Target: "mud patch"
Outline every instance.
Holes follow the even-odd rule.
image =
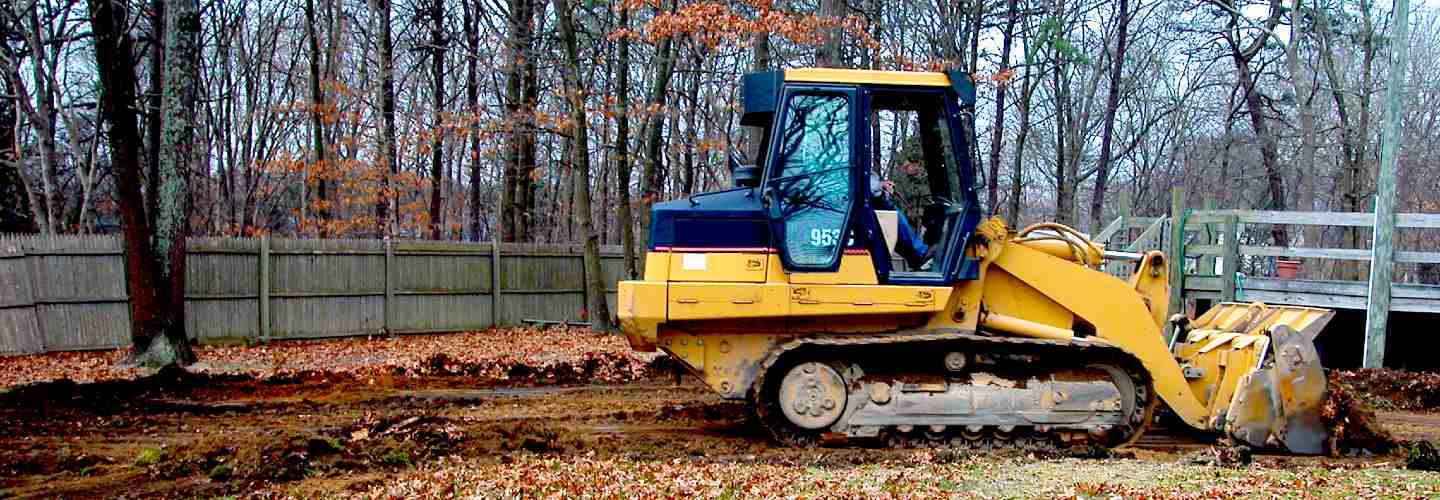
[[[135,463],[156,477],[175,478],[190,476],[207,476],[214,481],[291,481],[307,477],[327,476],[345,472],[405,468],[453,454],[501,460],[511,452],[546,453],[572,452],[584,448],[583,440],[572,434],[544,424],[527,421],[503,423],[468,424],[459,420],[431,415],[403,415],[375,416],[367,415],[345,426],[308,431],[280,430],[242,435],[210,435],[195,443],[170,450],[145,450]]]
[[[87,475],[99,466],[113,462],[108,458],[74,450],[68,446],[57,449],[39,448],[23,445],[15,449],[10,450],[0,455],[0,477],[15,477],[19,476],[71,472]]]

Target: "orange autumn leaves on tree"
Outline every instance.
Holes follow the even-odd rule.
[[[695,2],[680,7],[673,12],[660,12],[638,30],[617,29],[608,36],[612,40],[624,37],[654,43],[662,38],[682,36],[710,48],[722,45],[747,43],[756,34],[767,33],[781,37],[793,43],[805,45],[819,45],[826,30],[841,29],[859,43],[871,49],[878,48],[878,44],[868,32],[865,20],[853,15],[841,18],[811,14],[794,14],[771,8],[770,1],[748,0],[755,14],[737,12],[730,4],[719,2]],[[628,0],[620,3],[619,7],[633,10],[645,6],[656,7],[656,1]]]
[[[465,155],[500,156],[509,121],[540,130],[562,130],[565,116],[541,111],[522,117],[489,115],[484,108],[466,112],[442,111],[437,125],[426,120],[400,132],[396,140],[400,170],[392,174],[383,154],[376,150],[380,142],[373,135],[373,115],[365,115],[364,97],[341,82],[324,81],[322,87],[332,99],[322,105],[303,99],[272,107],[268,111],[302,128],[313,112],[319,115],[325,127],[324,145],[331,153],[325,162],[316,161],[314,152],[305,142],[280,147],[271,159],[247,166],[277,181],[256,189],[261,196],[300,196],[290,178],[305,183],[304,203],[283,213],[295,223],[294,233],[301,236],[372,237],[381,225],[376,218],[375,206],[382,202],[394,203],[389,234],[403,238],[429,234],[430,220],[428,193],[432,179],[414,168],[416,158],[431,154],[436,138],[447,144],[468,140],[472,133],[480,138],[480,148]],[[443,202],[447,216],[442,229],[448,234],[460,234],[462,227],[463,197],[447,195]],[[321,200],[314,193],[322,179],[329,186],[328,198]],[[464,187],[447,178],[445,192],[458,194]],[[316,216],[323,210],[332,214],[327,220]],[[251,236],[265,231],[253,229],[243,236]]]

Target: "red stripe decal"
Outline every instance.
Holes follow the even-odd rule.
[[[763,247],[656,247],[654,251],[667,252],[684,252],[707,253],[777,253],[778,249]]]
[[[655,247],[653,251],[660,252],[695,253],[770,253],[768,254],[778,253],[778,249],[762,247],[675,247],[662,246]],[[868,255],[870,250],[859,248],[844,249],[844,254],[849,255]]]

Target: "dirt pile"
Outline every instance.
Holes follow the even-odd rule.
[[[1354,385],[1343,372],[1332,370],[1327,372],[1329,395],[1319,411],[1328,431],[1326,446],[1327,453],[1333,456],[1366,452],[1380,454],[1396,451],[1398,443],[1379,423],[1371,406],[1364,397],[1366,391]]]
[[[421,376],[462,376],[489,383],[504,381],[512,383],[559,384],[588,383],[599,381],[631,381],[665,373],[658,358],[647,360],[623,352],[585,352],[564,359],[540,361],[521,359],[505,356],[497,358],[462,358],[446,353],[435,353],[422,360],[417,371]]]
[[[632,351],[623,337],[610,333],[568,327],[536,328],[503,327],[471,332],[425,335],[379,336],[316,340],[292,340],[252,346],[196,347],[199,360],[190,371],[221,375],[237,375],[259,380],[294,381],[328,377],[363,381],[410,380],[434,376],[465,376],[483,383],[508,382],[516,378],[560,381],[587,378],[586,382],[624,383],[646,377],[658,355]],[[133,380],[153,373],[148,370],[127,368],[118,364],[127,350],[109,350],[0,357],[0,393],[10,387],[66,379],[81,383],[114,380]]]
[[[1386,369],[1358,369],[1360,370],[1330,371],[1330,378],[1333,386],[1337,379],[1355,390],[1360,397],[1377,409],[1425,410],[1440,410],[1440,373],[1415,372]]]

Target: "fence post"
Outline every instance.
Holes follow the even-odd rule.
[[[1172,192],[1172,204],[1170,212],[1170,226],[1169,266],[1170,270],[1169,281],[1169,300],[1168,315],[1184,314],[1184,248],[1186,192],[1183,187],[1176,187]],[[1173,327],[1167,325],[1167,340],[1173,333]]]
[[[501,241],[492,236],[492,245],[491,260],[492,269],[491,276],[491,304],[492,326],[500,327],[501,291]]]
[[[1197,264],[1197,274],[1206,275],[1212,275],[1216,274],[1216,262],[1217,256],[1209,255],[1203,255],[1199,257]],[[1204,243],[1210,245],[1217,243],[1217,235],[1214,229],[1214,224],[1206,223],[1204,226]],[[1209,212],[1214,211],[1216,203],[1213,198],[1207,195],[1203,204],[1204,211]]]
[[[394,332],[392,304],[394,297],[394,285],[392,276],[394,255],[392,240],[387,237],[384,241],[384,275],[383,280],[384,286],[383,309],[383,329],[385,334],[389,335]]]
[[[1227,215],[1223,224],[1222,235],[1223,250],[1220,264],[1223,269],[1221,273],[1222,281],[1222,301],[1232,302],[1237,299],[1236,283],[1239,263],[1239,232],[1238,215]]]
[[[590,302],[590,290],[588,286],[588,271],[584,262],[583,247],[577,246],[572,251],[578,250],[581,263],[581,302],[580,310],[583,314],[582,321],[593,321],[590,317],[592,312],[588,310]]]
[[[259,270],[258,297],[259,336],[262,343],[269,343],[271,339],[269,268],[270,268],[270,246],[268,233],[260,235],[258,266]]]
[[[1118,235],[1123,235],[1121,240],[1128,245],[1131,241],[1131,231],[1129,225],[1133,209],[1130,191],[1128,189],[1120,191],[1119,228],[1116,233]],[[1117,238],[1112,234],[1109,240],[1113,241]]]

